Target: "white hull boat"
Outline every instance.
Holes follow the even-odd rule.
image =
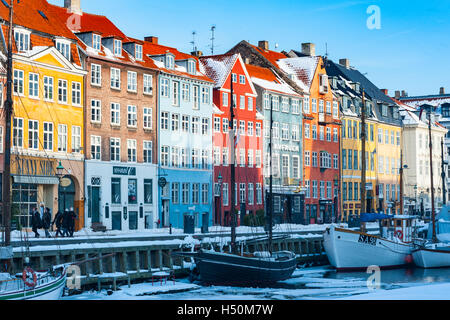
[[[328,257],[330,264],[340,271],[347,270],[357,270],[364,269],[374,265],[383,268],[390,268],[401,267],[410,263],[413,245],[396,240],[389,240],[362,232],[339,228],[335,226],[331,226],[325,231],[324,238],[324,247]]]
[[[441,244],[432,244],[414,250],[412,254],[415,265],[422,268],[439,268],[450,267],[450,246]]]

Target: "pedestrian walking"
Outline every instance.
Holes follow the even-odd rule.
[[[75,212],[73,207],[71,207],[69,211],[70,223],[69,227],[69,231],[70,237],[74,237],[73,236],[75,229],[75,221],[77,217],[76,213]]]
[[[69,236],[70,220],[69,210],[67,209],[66,208],[62,215],[62,223],[63,237],[65,237]]]
[[[42,222],[42,226],[45,232],[45,234],[46,238],[50,238],[51,236],[49,232],[49,231],[51,224],[51,213],[50,208],[46,207],[44,211]]]
[[[56,229],[55,237],[58,237],[58,235],[64,236],[61,230],[62,226],[63,214],[62,212],[58,210],[57,214],[56,214],[52,223],[52,226],[55,225]]]
[[[40,236],[38,229],[41,228],[41,221],[39,212],[36,207],[33,207],[31,214],[30,212],[31,218],[32,231],[35,233],[35,238],[39,238]]]

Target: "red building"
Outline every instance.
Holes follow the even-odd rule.
[[[240,54],[226,54],[213,56],[201,57],[202,68],[205,74],[215,82],[213,94],[214,109],[213,122],[213,150],[215,198],[214,206],[215,210],[214,221],[215,225],[229,225],[231,208],[231,158],[233,146],[230,144],[228,132],[229,128],[231,97],[231,80],[233,81],[234,115],[234,127],[236,131],[235,156],[236,162],[235,183],[235,207],[239,214],[238,222],[242,224],[244,215],[254,215],[259,210],[264,210],[263,183],[262,169],[263,165],[263,138],[262,134],[263,124],[263,117],[256,109],[256,91],[252,83]]]

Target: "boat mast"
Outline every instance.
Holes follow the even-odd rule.
[[[444,151],[444,140],[442,137],[441,142],[441,172],[442,182],[443,194],[442,192],[443,198],[443,205],[446,205],[446,197],[447,199],[446,190],[446,177],[445,170]]]
[[[404,172],[403,163],[403,153],[401,150],[400,168],[399,170],[400,174],[400,214],[402,215],[404,214],[404,210],[403,193],[403,176]]]
[[[431,215],[432,219],[433,231],[432,239],[433,243],[437,243],[436,232],[435,212],[434,195],[433,173],[432,151],[432,145],[431,124],[431,107],[429,107],[428,110],[428,118],[429,122],[428,126],[429,130],[429,144],[430,164],[430,168],[431,190],[431,211],[432,209]]]
[[[361,143],[362,147],[361,158],[361,213],[366,213],[366,161],[365,157],[366,147],[366,130],[365,123],[366,125],[365,112],[365,93],[363,88],[362,94],[362,98],[361,121]],[[365,223],[361,223],[360,227],[361,231],[365,232]]]
[[[231,152],[231,164],[230,162],[231,179],[230,184],[231,182],[231,250],[233,254],[237,254],[236,235],[236,225],[235,200],[236,202],[235,195],[235,139],[234,116],[234,110],[233,87],[233,75],[231,69],[231,74],[230,79],[231,83],[230,90],[230,101],[231,99],[230,108],[229,136],[229,141]]]
[[[11,0],[10,5],[9,32],[7,60],[7,95],[5,103],[5,139],[4,143],[5,147],[4,161],[3,184],[3,223],[5,230],[5,246],[8,247],[11,243],[11,173],[10,169],[11,155],[11,120],[13,104],[12,95],[12,39],[14,35],[13,32],[13,6],[14,0]]]
[[[272,231],[273,221],[273,183],[272,160],[273,160],[272,155],[273,146],[272,144],[273,132],[272,128],[273,122],[273,100],[271,95],[269,96],[270,102],[270,116],[269,133],[270,131],[269,138],[269,175],[269,195],[268,199],[269,203],[268,210],[268,218],[269,222],[268,229],[269,234],[268,243],[269,251],[272,255],[272,241],[273,235]]]

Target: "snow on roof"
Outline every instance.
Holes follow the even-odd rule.
[[[279,67],[287,74],[291,76],[294,76],[292,80],[301,88],[308,92],[309,92],[317,67],[320,57],[309,57],[303,57],[289,58],[281,59],[277,61]]]
[[[204,57],[200,57],[201,67],[201,71],[204,73],[215,82],[216,87],[222,87],[226,80],[233,66],[238,58],[239,54],[226,54],[222,55],[210,56]]]
[[[414,108],[418,108],[422,105],[427,104],[431,105],[435,107],[439,107],[441,105],[445,103],[450,103],[450,97],[444,97],[440,98],[422,99],[412,100],[402,100],[403,103]]]

